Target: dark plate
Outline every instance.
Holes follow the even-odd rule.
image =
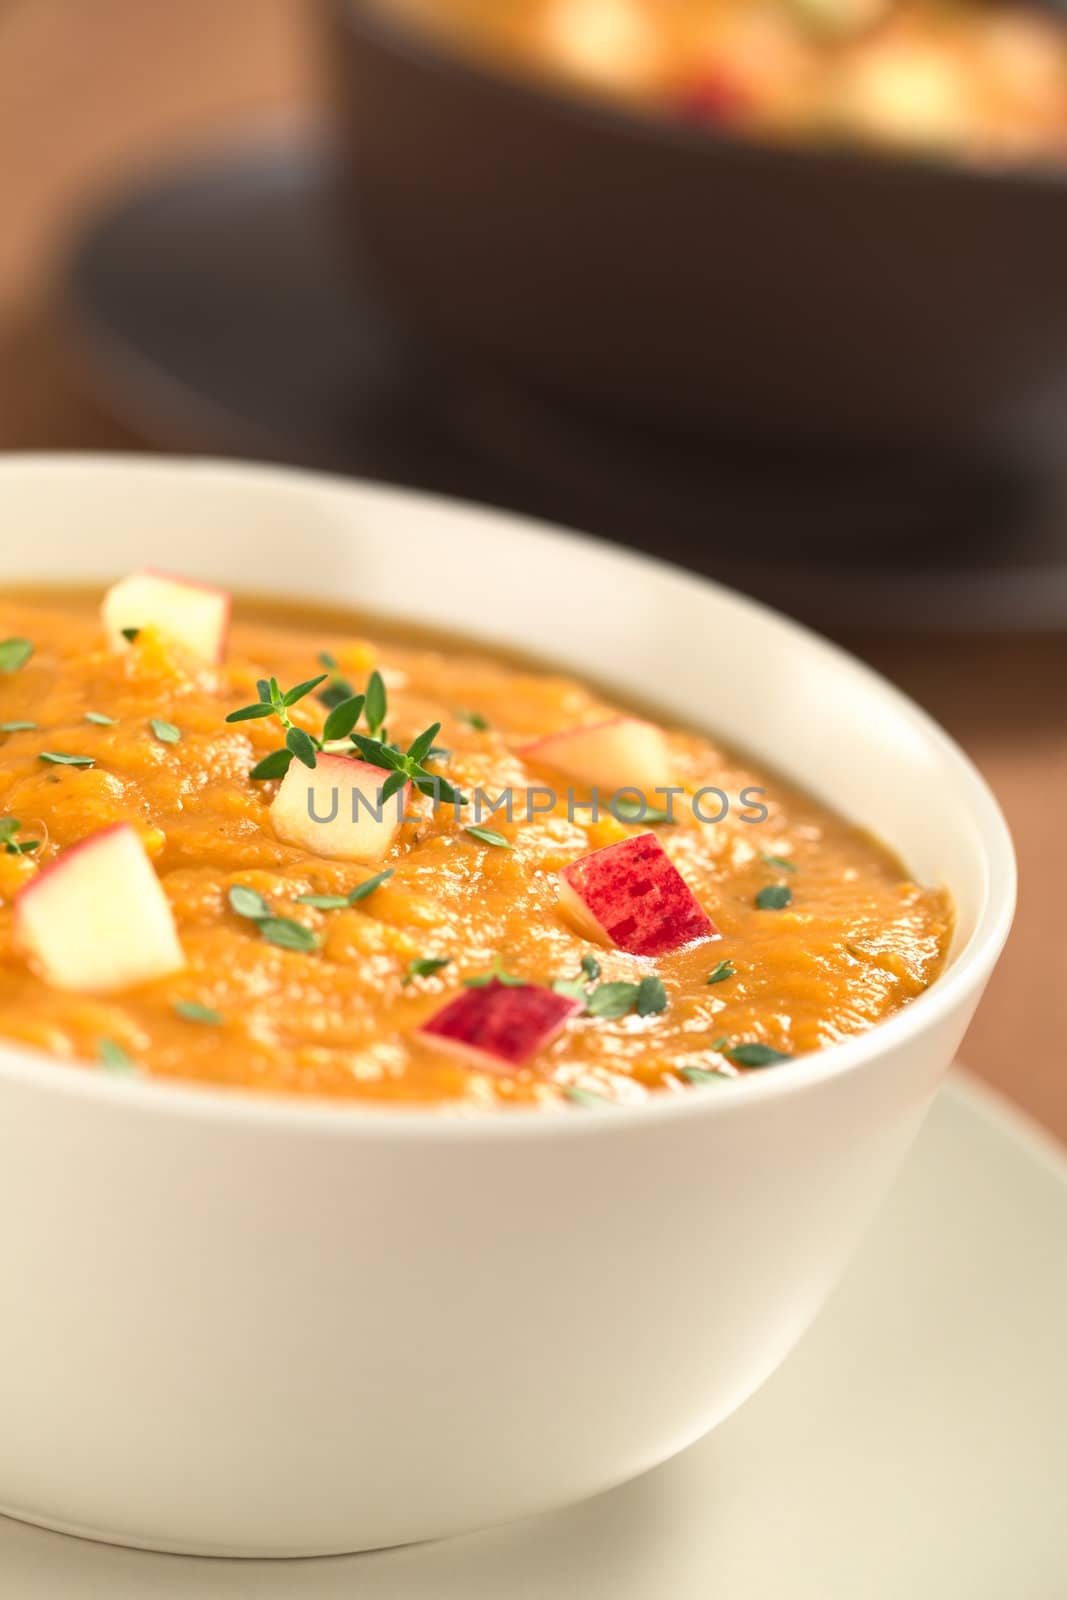
[[[874,460],[864,456],[702,445],[552,404],[481,373],[441,373],[383,308],[337,229],[338,165],[332,150],[313,139],[288,134],[221,154],[124,197],[92,224],[71,257],[67,293],[73,328],[97,392],[124,421],[155,444],[314,465],[476,498],[576,525],[672,557],[822,626],[884,626],[926,629],[1063,627],[1067,622],[1067,498],[1045,480],[959,461]]]

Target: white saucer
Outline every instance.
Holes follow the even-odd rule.
[[[454,1542],[313,1562],[218,1562],[144,1554],[79,1541],[0,1519],[0,1594],[13,1600],[517,1600],[1063,1600],[1067,1593],[1067,1160],[986,1092],[958,1074],[940,1096],[883,1216],[831,1305],[784,1369],[745,1408],[709,1438],[642,1480],[565,1513]]]

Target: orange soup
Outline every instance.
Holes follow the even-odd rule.
[[[589,95],[616,100],[648,112],[749,135],[801,141],[848,141],[973,158],[1063,160],[1067,155],[1067,28],[1055,7],[1016,0],[676,0],[377,0],[380,7],[440,36],[459,50],[487,57]]]
[[[570,678],[449,640],[429,639],[327,613],[240,602],[231,626],[228,596],[161,574],[136,574],[100,597],[46,589],[0,598],[0,1036],[97,1069],[347,1101],[554,1107],[682,1093],[772,1067],[866,1030],[912,1000],[937,978],[946,957],[953,912],[942,890],[917,886],[887,849],[795,788],[690,729],[677,729]]]

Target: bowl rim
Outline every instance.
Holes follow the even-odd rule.
[[[339,31],[360,31],[414,65],[455,75],[462,82],[514,97],[572,122],[621,137],[640,138],[658,147],[716,151],[760,169],[770,166],[795,176],[810,172],[820,181],[829,177],[896,183],[911,181],[976,188],[1061,191],[1067,189],[1067,168],[1053,160],[1023,158],[998,162],[971,158],[955,160],[934,150],[899,151],[876,143],[803,143],[782,139],[761,140],[664,116],[644,114],[606,96],[586,95],[531,73],[496,71],[481,56],[437,44],[430,30],[422,30],[389,11],[387,0],[323,0],[324,9]]]
[[[619,561],[714,591],[756,619],[771,619],[892,707],[959,778],[985,861],[988,890],[971,935],[939,978],[907,1005],[863,1033],[793,1060],[782,1070],[751,1072],[714,1088],[675,1094],[665,1091],[640,1102],[609,1102],[594,1110],[478,1109],[363,1104],[322,1097],[300,1097],[153,1077],[125,1079],[0,1039],[0,1084],[130,1111],[183,1117],[190,1122],[235,1124],[266,1133],[299,1132],[331,1138],[412,1138],[460,1142],[501,1138],[592,1137],[697,1117],[737,1114],[752,1104],[810,1091],[833,1079],[877,1065],[882,1057],[926,1034],[987,981],[1011,929],[1017,894],[1016,857],[1007,822],[987,782],[958,744],[915,701],[845,649],[774,608],[673,563],[537,518],[451,496],[305,468],[222,457],[102,452],[23,451],[0,456],[0,500],[10,479],[45,473],[194,477],[200,473],[249,485],[307,487],[406,509],[416,517],[434,513],[498,522],[549,543],[575,543],[606,562]]]

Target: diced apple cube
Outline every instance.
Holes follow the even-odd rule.
[[[125,577],[106,592],[102,605],[102,617],[112,648],[121,649],[128,647],[127,631],[152,628],[206,663],[219,664],[224,658],[230,621],[231,597],[226,591],[152,570],[146,570]]]
[[[718,931],[654,833],[637,834],[584,856],[561,870],[560,903],[579,927],[590,936],[636,956],[660,956],[697,940],[718,937]]]
[[[416,1030],[420,1039],[460,1059],[477,1070],[504,1074],[522,1067],[558,1035],[569,1019],[583,1010],[582,1002],[537,985],[505,983],[495,978],[485,985],[466,989]]]
[[[82,992],[103,992],[119,990],[178,971],[185,963],[170,904],[135,830],[122,822],[95,834],[64,852],[19,893],[15,905],[16,940],[38,967],[45,980],[57,988]]]
[[[371,863],[380,860],[390,846],[406,814],[411,787],[408,783],[396,794],[383,801],[381,792],[391,774],[386,770],[347,756],[320,752],[313,771],[297,760],[292,762],[270,809],[277,837],[328,859]]]
[[[639,790],[650,807],[662,803],[656,796],[655,790],[671,787],[672,781],[669,752],[664,733],[654,725],[636,718],[619,716],[608,720],[571,729],[539,739],[521,748],[519,754],[525,758],[544,764],[582,783],[599,789],[605,796],[625,788]]]

